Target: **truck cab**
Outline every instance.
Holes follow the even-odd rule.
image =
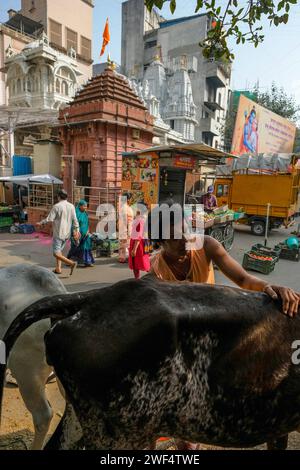
[[[215,185],[215,195],[217,199],[218,208],[225,205],[228,205],[229,207],[232,182],[232,178],[220,178],[216,180]]]

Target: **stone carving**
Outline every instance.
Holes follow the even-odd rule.
[[[9,58],[13,56],[14,55],[15,55],[13,50],[11,46],[12,45],[9,45],[5,52],[7,58]]]
[[[68,52],[69,57],[71,57],[71,58],[76,60],[77,56],[76,50],[72,47],[71,47]]]
[[[46,33],[43,31],[39,39],[39,44],[42,45],[49,46],[49,39]]]

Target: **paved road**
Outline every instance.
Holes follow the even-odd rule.
[[[54,267],[54,262],[51,252],[51,239],[43,234],[23,235],[0,234],[0,267],[4,267],[18,263],[29,263],[44,266],[50,269]],[[78,268],[72,277],[69,276],[69,270],[66,268],[60,278],[69,291],[86,290],[104,285],[106,283],[113,283],[133,276],[127,266],[119,264],[116,258],[103,258],[97,259],[95,268]],[[289,286],[300,291],[300,263],[290,261],[280,260],[276,267],[274,272],[269,275],[257,274],[258,276],[271,282]],[[248,227],[241,226],[237,226],[236,229],[234,246],[230,254],[240,263],[242,263],[243,255],[253,244],[263,242],[263,238],[253,236]],[[272,231],[269,237],[268,245],[273,246],[286,238],[293,229],[287,229],[281,229]],[[233,285],[222,273],[216,272],[216,281],[221,284]]]

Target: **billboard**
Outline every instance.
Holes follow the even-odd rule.
[[[259,105],[243,95],[240,96],[232,144],[232,153],[235,155],[241,155],[247,153],[255,154],[260,153],[292,153],[293,151],[296,132],[296,125],[284,118]]]

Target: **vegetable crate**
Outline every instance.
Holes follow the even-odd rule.
[[[114,254],[113,253],[119,250],[119,244],[118,240],[113,240],[107,239],[105,240],[101,240],[97,245],[96,254],[97,252],[97,257],[101,257],[103,256],[110,257]]]
[[[12,225],[13,223],[14,222],[12,217],[0,217],[0,227],[8,227]]]
[[[258,253],[259,255],[268,257],[269,256],[280,258],[281,246],[278,245],[273,248],[267,247],[261,244],[256,244],[252,246],[251,251],[252,252]]]
[[[280,248],[280,259],[284,259],[294,261],[299,261],[300,259],[300,248],[292,249],[287,246],[283,243],[281,243],[274,248]]]
[[[256,271],[265,274],[269,274],[273,271],[278,260],[278,256],[273,256],[269,254],[267,256],[266,254],[262,255],[254,251],[250,251],[246,253],[245,252],[243,260],[243,265],[244,269]]]

